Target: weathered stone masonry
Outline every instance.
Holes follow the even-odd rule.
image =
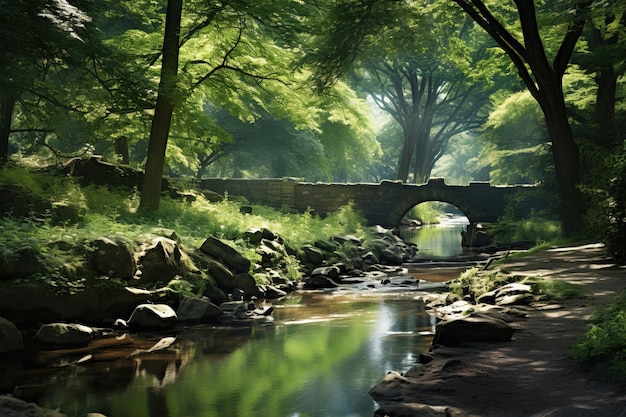
[[[447,186],[443,179],[431,179],[425,185],[405,184],[395,181],[383,181],[379,183],[310,183],[287,177],[285,178],[253,179],[235,179],[231,178],[192,180],[200,188],[232,196],[244,196],[250,203],[267,205],[279,209],[286,207],[304,213],[308,208],[321,215],[328,214],[349,203],[353,204],[355,209],[361,212],[370,225],[379,225],[390,228],[398,226],[403,216],[415,205],[429,201],[442,201],[452,204],[461,210],[472,223],[497,221],[505,212],[508,197],[529,196],[536,187],[531,185],[499,186],[492,186],[487,182],[475,182],[465,186]],[[99,156],[83,160],[76,159],[65,165],[69,174],[85,178],[90,182],[114,186],[141,187],[143,174],[140,170],[103,162]],[[525,211],[529,211],[532,206],[545,205],[545,201],[532,200],[526,204]],[[170,188],[170,180],[164,177],[162,187],[164,191]],[[524,214],[524,208],[517,207],[517,214]]]
[[[371,183],[313,183],[301,182],[292,178],[280,179],[205,179],[200,181],[200,187],[223,194],[245,197],[250,203],[266,205],[277,208],[287,207],[302,212],[310,209],[319,214],[326,215],[351,202],[356,210],[360,211],[371,225],[378,224],[385,227],[393,227],[398,226],[403,216],[415,205],[428,201],[442,201],[455,205],[467,216],[471,223],[482,222],[495,222],[504,214],[508,197],[527,192],[536,187],[529,185],[503,186],[492,186],[486,182],[471,183],[467,186],[447,186],[443,179],[430,179],[427,184],[417,185],[391,181],[384,181],[379,184]]]

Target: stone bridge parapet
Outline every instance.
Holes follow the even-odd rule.
[[[386,227],[396,227],[407,212],[416,205],[428,201],[440,201],[449,203],[460,209],[468,218],[471,223],[497,221],[505,212],[508,200],[514,196],[528,196],[530,191],[537,188],[533,185],[493,186],[486,182],[473,182],[466,186],[456,185],[446,185],[443,179],[431,179],[425,184],[407,184],[397,181],[384,181],[380,183],[315,183],[303,182],[293,178],[246,179],[206,179],[200,180],[200,188],[232,196],[244,196],[251,204],[261,204],[277,208],[289,208],[301,212],[309,210],[321,215],[326,215],[349,203],[364,216],[369,225],[380,225]]]

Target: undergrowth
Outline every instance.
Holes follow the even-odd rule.
[[[282,237],[288,246],[295,248],[334,236],[352,234],[364,239],[368,237],[364,219],[348,205],[323,219],[309,212],[301,214],[284,212],[263,206],[253,206],[251,214],[241,213],[242,203],[227,198],[220,202],[209,202],[201,193],[194,190],[185,190],[195,195],[192,202],[163,196],[159,211],[146,213],[138,212],[139,196],[138,191],[125,188],[120,189],[91,185],[82,187],[76,178],[54,175],[49,171],[36,170],[12,165],[4,165],[0,170],[0,184],[20,185],[39,198],[55,201],[68,201],[79,205],[85,214],[77,224],[56,224],[49,218],[40,214],[19,218],[8,216],[0,218],[0,247],[13,253],[26,247],[44,262],[48,269],[40,273],[50,281],[65,279],[67,274],[58,271],[71,269],[71,265],[79,263],[82,254],[58,250],[59,247],[81,246],[101,236],[119,236],[133,242],[143,242],[155,235],[170,235],[173,231],[184,248],[198,248],[207,237],[214,236],[222,239],[255,262],[258,256],[242,237],[245,231],[252,228],[266,227]],[[290,280],[299,276],[298,263],[295,258],[283,261]]]
[[[609,305],[604,309],[594,312],[589,321],[590,327],[584,334],[570,349],[570,354],[572,358],[582,364],[599,367],[611,376],[623,383],[626,383],[626,334],[624,330],[626,326],[626,290],[613,297]]]
[[[532,276],[512,274],[504,269],[485,270],[485,271],[475,268],[471,268],[460,275],[460,277],[450,282],[449,287],[450,292],[461,297],[469,293],[473,294],[477,298],[481,295],[496,289],[510,283],[516,283],[527,284],[531,286],[532,292],[537,298],[545,300],[561,300],[573,298],[580,298],[584,296],[584,291],[581,286],[564,281],[556,280],[548,280]]]

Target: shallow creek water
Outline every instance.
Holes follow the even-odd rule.
[[[175,333],[153,334],[119,334],[95,341],[85,350],[40,352],[35,358],[11,363],[11,369],[2,370],[22,397],[48,408],[57,408],[70,417],[78,417],[92,411],[111,417],[327,417],[372,417],[377,406],[367,392],[389,371],[405,371],[415,364],[420,353],[427,350],[431,342],[435,321],[426,311],[422,298],[426,292],[441,290],[441,282],[455,278],[464,268],[421,268],[415,265],[408,273],[421,281],[418,285],[362,291],[299,291],[273,303],[273,318],[254,320],[235,326],[203,325],[178,328]]]

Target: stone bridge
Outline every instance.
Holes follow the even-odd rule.
[[[495,222],[504,214],[508,199],[515,195],[526,194],[536,187],[532,185],[492,186],[487,182],[473,182],[466,186],[446,185],[443,179],[431,179],[425,184],[420,185],[389,181],[378,183],[313,183],[301,182],[292,178],[274,179],[200,179],[200,188],[232,196],[243,196],[252,204],[260,204],[278,208],[290,208],[302,213],[309,209],[320,215],[328,214],[349,203],[364,216],[369,225],[379,225],[389,228],[398,226],[404,215],[415,205],[430,201],[438,201],[450,203],[462,211],[471,223],[486,222]]]

